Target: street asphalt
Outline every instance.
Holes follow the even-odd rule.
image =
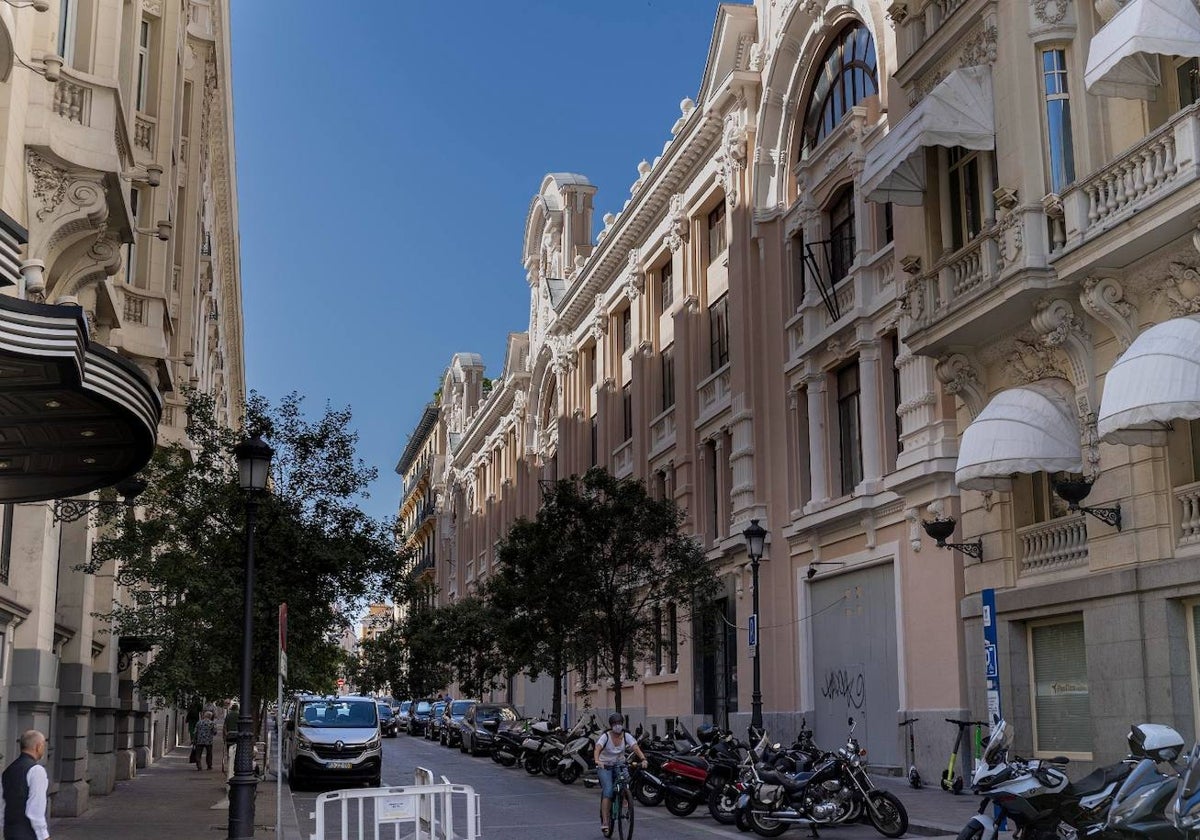
[[[425,739],[403,735],[385,740],[383,774],[384,785],[413,785],[416,767],[424,767],[456,784],[469,785],[481,796],[482,836],[485,840],[573,840],[577,838],[602,837],[599,825],[599,789],[585,788],[581,782],[568,786],[544,776],[531,776],[519,768],[504,768],[486,757],[474,758]],[[691,840],[716,837],[741,838],[757,836],[715,823],[703,806],[688,818],[675,818],[664,809],[637,806],[634,836],[651,840]],[[315,830],[315,822],[310,816],[320,789],[291,793],[301,836],[307,840]],[[859,824],[820,832],[828,840],[879,840],[880,836],[871,826]],[[799,838],[809,835],[795,828],[785,836]],[[327,839],[341,837],[340,831],[326,830]],[[411,836],[410,830],[395,835],[400,838]],[[959,799],[959,807],[969,803]]]

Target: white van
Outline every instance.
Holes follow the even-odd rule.
[[[290,786],[294,789],[301,789],[310,782],[329,781],[366,784],[377,787],[381,784],[382,742],[376,699],[369,697],[300,695],[293,703],[285,725],[284,742],[284,761]]]

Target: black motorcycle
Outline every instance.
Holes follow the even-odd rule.
[[[821,758],[811,770],[793,775],[775,770],[765,760],[753,768],[755,777],[739,798],[736,815],[739,826],[748,826],[758,835],[776,838],[793,825],[810,827],[835,825],[866,819],[882,835],[893,838],[903,835],[909,826],[907,812],[899,799],[890,793],[876,789],[865,769],[866,752],[854,738],[855,720],[849,718],[850,732],[845,745]]]
[[[648,807],[656,807],[664,802],[666,795],[666,789],[662,779],[664,763],[674,756],[697,754],[703,747],[681,723],[675,730],[672,738],[643,738],[638,741],[647,760],[645,766],[634,771],[631,775],[631,792],[640,803]]]

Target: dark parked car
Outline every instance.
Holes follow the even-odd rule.
[[[440,741],[444,746],[453,747],[458,746],[461,740],[460,725],[465,714],[471,705],[478,702],[474,700],[454,700],[447,705],[442,714],[442,725],[440,729]]]
[[[428,699],[416,700],[410,710],[410,717],[408,727],[408,731],[410,735],[424,735],[426,729],[431,719],[433,700]]]
[[[460,736],[460,751],[474,755],[478,755],[490,752],[494,744],[496,733],[501,729],[520,725],[521,716],[513,706],[506,704],[496,704],[472,703],[467,709],[459,726]]]
[[[393,714],[390,704],[381,700],[377,704],[380,727],[382,734],[387,737],[396,737],[398,733],[398,723],[397,719]]]
[[[443,722],[442,718],[444,710],[447,705],[446,701],[437,701],[433,703],[430,718],[425,731],[425,738],[428,740],[439,740],[440,736],[440,730]]]
[[[411,709],[413,705],[413,701],[407,700],[401,702],[395,715],[397,722],[397,727],[398,731],[408,732],[411,719]]]

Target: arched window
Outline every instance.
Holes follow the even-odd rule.
[[[851,108],[863,100],[878,93],[877,60],[873,39],[866,27],[859,23],[854,23],[843,30],[828,49],[821,63],[821,69],[810,94],[805,117],[801,155],[806,154],[831,132]]]

